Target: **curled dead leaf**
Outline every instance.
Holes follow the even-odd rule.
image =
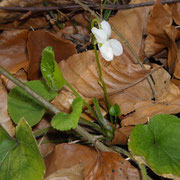
[[[170,3],[169,5],[172,15],[172,16],[174,20],[177,25],[180,25],[180,3],[176,2],[178,3]]]
[[[53,153],[45,159],[45,162],[47,170],[46,176],[48,176],[56,171],[61,169],[64,168],[70,168],[74,166],[75,165],[82,164],[84,168],[84,178],[88,180],[89,179],[93,180],[100,179],[104,180],[105,179],[113,180],[120,179],[140,179],[140,175],[138,170],[135,168],[119,154],[118,154],[111,152],[98,152],[93,149],[93,148],[86,146],[75,144],[59,144],[61,145],[57,145]]]

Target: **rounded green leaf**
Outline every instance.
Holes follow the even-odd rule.
[[[114,104],[110,109],[109,112],[111,116],[118,116],[119,115],[121,111],[120,112],[120,108],[118,104]]]
[[[11,138],[1,126],[0,129],[0,140],[1,138],[0,147],[1,150],[0,155],[0,179],[3,180],[36,180],[42,180],[45,172],[45,168],[43,159],[40,153],[35,139],[32,133],[32,131],[30,127],[24,119],[21,119],[16,129],[16,140]]]
[[[50,88],[54,89],[55,91],[59,91],[66,83],[66,82],[60,69],[58,66],[58,65],[55,60],[54,53],[52,47],[49,46],[45,48],[42,53],[41,66],[41,72],[43,76]]]
[[[145,159],[145,163],[157,174],[167,177],[180,176],[180,119],[172,115],[163,114],[159,115],[155,115],[147,125],[139,125],[135,126],[130,135],[130,140],[128,144],[129,149],[135,156],[139,156],[138,160],[139,159]]]
[[[45,108],[35,99],[24,91],[19,87],[16,86],[16,87],[12,89],[8,95],[8,111],[13,121],[17,124],[22,117],[24,117],[28,123],[32,126],[38,123],[41,119],[45,112]],[[43,82],[39,80],[34,80],[36,81],[31,81],[24,83],[28,86],[33,90],[44,98],[48,101],[52,100],[53,98],[57,96],[57,93],[53,91]]]
[[[71,129],[75,129],[77,125],[82,111],[83,101],[81,97],[77,97],[76,100],[75,98],[72,104],[72,110],[73,110],[71,114],[68,114],[61,112],[54,116],[51,122],[51,125],[56,129],[62,131],[66,131]]]

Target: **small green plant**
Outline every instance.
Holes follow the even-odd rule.
[[[64,78],[62,73],[59,68],[56,62],[54,57],[54,53],[52,47],[47,47],[42,51],[41,71],[46,83],[39,80],[35,81],[30,81],[25,84],[48,101],[52,100],[57,94],[60,89],[65,85],[69,87],[76,96],[76,98],[72,104],[72,110],[71,114],[67,114],[62,112],[60,112],[53,117],[51,123],[52,127],[59,130],[64,131],[75,129],[77,125],[81,115],[83,104],[88,108],[101,127],[101,129],[97,128],[98,127],[95,123],[89,122],[88,125],[93,126],[97,130],[102,133],[107,141],[111,141],[113,137],[114,133],[114,129],[112,125],[103,116],[100,109],[98,102],[95,97],[94,100],[95,112],[91,107],[77,92]],[[45,113],[46,111],[45,107],[34,98],[20,88],[15,86],[10,92],[8,96],[8,110],[11,117],[13,121],[17,124],[22,117],[26,119],[31,126],[33,126],[39,122]],[[83,118],[80,119],[83,120]]]

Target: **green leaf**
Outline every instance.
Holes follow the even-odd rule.
[[[35,99],[24,91],[19,87],[16,86],[16,87],[12,89],[8,95],[8,111],[13,121],[17,124],[22,117],[24,117],[28,123],[32,126],[36,124],[40,121],[43,116],[45,112],[45,108]],[[57,94],[56,92],[51,90],[46,84],[39,80],[34,80],[36,81],[31,81],[24,83],[28,86],[33,90],[44,98],[48,101],[52,100],[53,98],[57,96]]]
[[[42,180],[43,177],[45,172],[45,168],[43,159],[40,153],[35,139],[32,133],[32,131],[30,127],[24,119],[21,119],[16,129],[16,140],[11,138],[4,129],[0,126],[0,140],[1,138],[0,145],[0,179],[3,180]]]
[[[116,116],[117,117],[120,113],[120,108],[118,104],[114,104],[110,109],[109,112],[111,116]]]
[[[165,177],[180,176],[180,119],[172,115],[163,114],[159,115],[155,115],[147,125],[137,125],[132,131],[130,135],[130,140],[128,144],[128,146],[130,150],[135,156],[139,156],[138,160],[139,159],[145,159],[145,163],[157,174],[161,175]]]
[[[51,125],[56,129],[62,131],[66,131],[71,129],[75,129],[77,125],[82,111],[83,101],[81,97],[76,97],[78,98],[75,98],[72,104],[72,110],[73,110],[71,114],[67,114],[63,112],[61,112],[54,116],[51,122]]]
[[[66,83],[66,81],[63,76],[62,72],[61,72],[59,67],[55,60],[54,53],[52,47],[49,46],[45,48],[42,53],[41,66],[41,72],[43,76],[50,88],[54,89],[55,91],[59,91]]]

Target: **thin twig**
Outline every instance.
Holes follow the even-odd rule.
[[[71,4],[69,5],[58,6],[44,7],[6,7],[0,6],[1,11],[2,10],[15,11],[27,12],[26,11],[38,12],[47,11],[60,10],[64,10],[79,9],[79,10],[83,9],[81,5]],[[152,1],[148,2],[140,3],[136,4],[120,5],[108,4],[104,6],[104,9],[115,10],[123,10],[135,8],[149,6],[151,6],[155,4],[155,1]],[[88,7],[92,9],[100,9],[100,5],[98,4],[93,4],[95,3],[86,5]],[[161,2],[162,4],[171,3],[180,2],[180,0],[162,0]]]
[[[18,79],[11,74],[1,66],[0,67],[0,74],[4,75],[6,77],[14,83],[21,88],[30,95],[40,102],[46,109],[55,114],[60,113],[58,112],[62,112],[54,106],[52,104],[45,100],[45,99],[35,92],[30,88]],[[88,133],[85,129],[78,125],[77,126],[74,130],[82,136],[87,140],[93,144],[96,143],[96,146],[102,151],[106,151],[113,152],[113,150],[109,148],[99,141],[92,135]]]

